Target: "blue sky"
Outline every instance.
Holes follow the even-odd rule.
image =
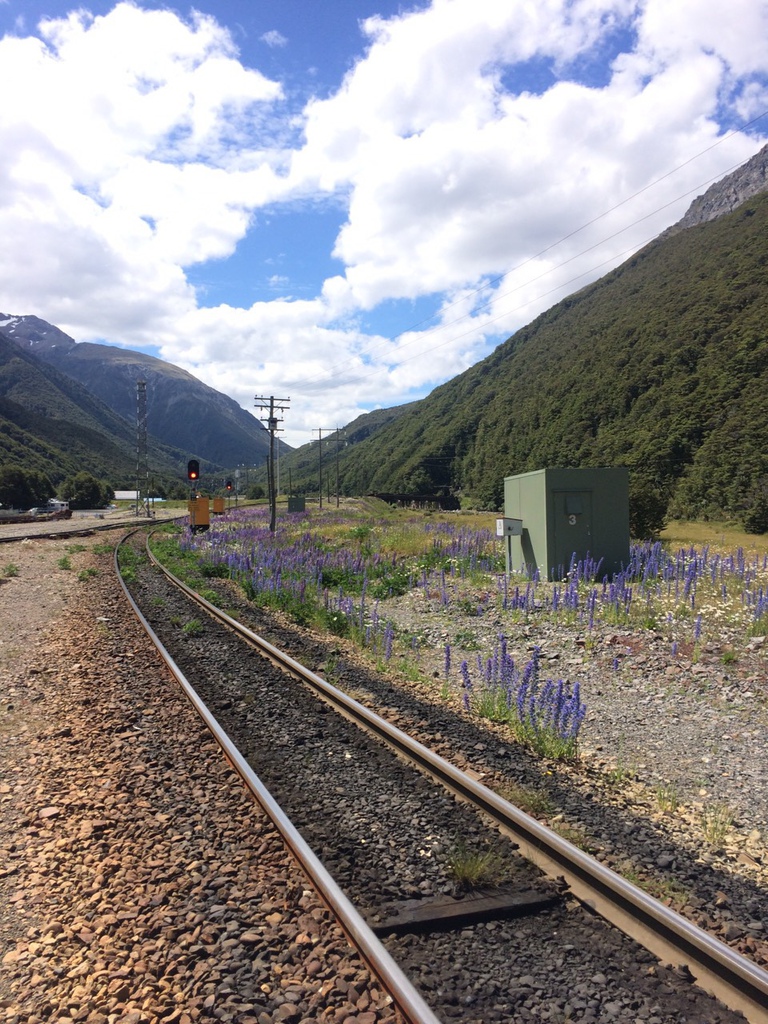
[[[467,368],[539,313],[616,265],[682,215],[696,195],[758,151],[768,138],[768,0],[421,0],[415,3],[368,0],[202,0],[192,7],[151,2],[0,1],[0,312],[41,316],[80,341],[97,341],[147,351],[184,367],[252,412],[254,395],[290,396],[283,437],[295,446],[370,409],[412,401]]]

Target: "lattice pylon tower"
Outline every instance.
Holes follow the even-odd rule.
[[[137,495],[136,506],[136,515],[138,516],[143,512],[148,501],[148,464],[147,441],[147,414],[146,381],[138,379],[137,384],[137,457],[136,490]]]

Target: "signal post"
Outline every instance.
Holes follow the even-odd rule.
[[[210,528],[210,511],[208,497],[197,496],[197,486],[200,476],[199,460],[189,459],[187,469],[187,476],[191,486],[191,492],[188,507],[192,532],[205,531]]]

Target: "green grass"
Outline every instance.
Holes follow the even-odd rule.
[[[555,812],[555,806],[550,796],[545,790],[512,782],[507,782],[497,790],[499,795],[513,805],[529,815],[541,817],[549,817]]]
[[[729,523],[686,521],[672,521],[661,531],[660,538],[671,551],[679,548],[700,547],[707,546],[715,552],[727,554],[741,547],[747,555],[768,553],[768,535],[760,535],[748,534],[735,524]]]
[[[19,574],[19,568],[16,564],[11,562],[6,565],[3,570],[3,575],[8,578],[17,577]]]
[[[673,784],[665,783],[661,783],[656,786],[655,791],[656,798],[659,810],[665,813],[672,813],[676,811],[679,805],[679,797],[677,789]]]
[[[137,578],[137,571],[140,566],[146,562],[146,555],[140,552],[126,544],[122,544],[118,549],[118,566],[122,577],[126,584],[135,582]]]
[[[734,820],[733,812],[725,803],[713,803],[705,806],[701,814],[701,825],[705,840],[714,847],[721,848]]]
[[[640,872],[630,861],[619,867],[619,873],[629,882],[646,892],[655,899],[668,903],[677,902],[688,902],[691,894],[689,890],[675,879],[666,879]]]
[[[461,891],[469,891],[500,886],[508,879],[509,869],[507,862],[497,851],[488,848],[478,849],[471,847],[463,840],[458,840],[448,854],[448,870]]]
[[[582,828],[574,826],[561,822],[550,823],[552,829],[562,838],[584,852],[592,855],[598,852],[599,848],[595,843]]]

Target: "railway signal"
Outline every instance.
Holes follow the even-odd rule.
[[[194,459],[188,460],[187,471],[187,476],[190,481],[195,481],[199,480],[200,474],[199,461]]]

